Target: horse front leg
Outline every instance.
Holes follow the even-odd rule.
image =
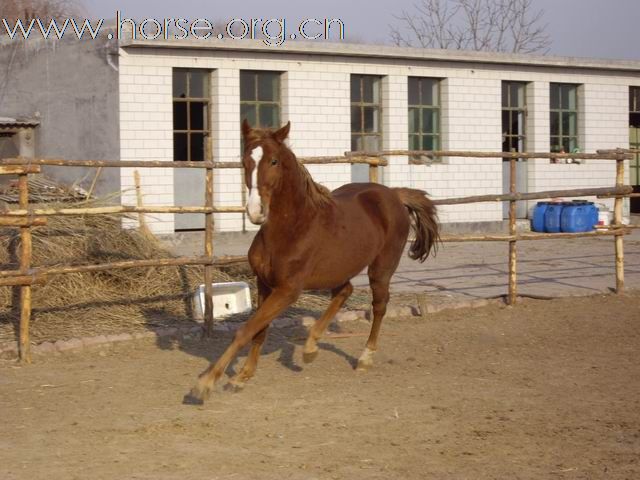
[[[323,334],[331,321],[335,316],[345,302],[353,292],[353,288],[352,283],[348,282],[337,289],[332,290],[332,300],[328,307],[321,317],[316,321],[310,330],[303,352],[303,362],[310,363],[317,357],[318,351],[317,341]]]
[[[242,389],[247,381],[255,374],[261,350],[267,335],[268,325],[256,335],[252,340],[252,345],[243,366],[237,374],[229,381],[229,385],[236,390]],[[258,292],[257,305],[258,310],[271,293],[271,288],[266,285],[258,276],[257,278],[257,288]]]
[[[267,336],[268,326],[262,330],[253,338],[251,347],[248,355],[242,367],[238,373],[230,379],[226,387],[224,388],[230,388],[236,391],[243,389],[247,381],[253,377],[257,368],[259,358],[262,347]]]
[[[229,364],[241,349],[260,332],[266,329],[273,319],[298,299],[300,291],[289,288],[279,288],[273,290],[250,319],[237,331],[232,342],[215,364],[211,364],[199,377],[198,381],[189,394],[185,397],[184,402],[201,404],[210,394],[214,386]]]

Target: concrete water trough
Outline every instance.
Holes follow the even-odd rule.
[[[223,283],[213,283],[213,297],[214,315],[216,319],[227,317],[231,315],[249,312],[252,308],[249,284],[245,282],[225,282]],[[193,297],[193,310],[195,319],[201,321],[204,319],[205,302],[205,285],[203,284],[198,287]]]

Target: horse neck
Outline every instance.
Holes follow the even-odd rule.
[[[307,178],[302,169],[303,167],[299,165],[296,158],[292,155],[283,166],[283,175],[279,188],[274,191],[271,202],[270,217],[276,223],[285,222],[283,223],[300,225],[313,218],[317,213],[317,206],[312,203],[308,195],[307,188]]]

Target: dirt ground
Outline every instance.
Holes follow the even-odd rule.
[[[640,479],[640,292],[623,297],[607,296],[549,301],[524,300],[515,308],[491,307],[443,312],[424,320],[417,318],[390,320],[384,323],[376,367],[364,375],[352,368],[366,341],[359,337],[326,340],[314,365],[301,364],[302,329],[282,330],[271,335],[256,376],[242,393],[218,392],[202,407],[183,405],[181,400],[209,359],[217,357],[230,338],[230,333],[207,343],[195,339],[161,345],[134,343],[54,357],[38,358],[35,364],[23,367],[7,361],[0,364],[0,478],[4,480],[29,479],[422,479]],[[358,332],[367,331],[367,323],[356,322],[340,326]]]

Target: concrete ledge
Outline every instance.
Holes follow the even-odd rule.
[[[188,340],[199,338],[202,334],[202,326],[191,326],[181,327],[169,327],[141,332],[78,338],[53,342],[48,341],[32,346],[32,355],[38,356],[77,352],[87,349],[98,348],[135,340],[154,341],[171,338]],[[427,305],[427,310],[423,316],[418,305],[389,305],[385,318],[389,319],[403,317],[423,317],[428,314],[438,313],[443,311],[485,307],[494,304],[504,305],[503,299],[477,299],[479,300],[466,301],[443,305]],[[284,317],[275,319],[272,323],[272,327],[278,329],[286,329],[300,326],[308,328],[316,321],[316,317],[307,316],[300,318],[292,318]],[[350,310],[339,312],[333,321],[340,323],[358,321],[370,321],[370,312],[363,310]],[[0,343],[0,359],[11,360],[18,358],[18,347],[17,342]],[[235,332],[243,323],[229,323],[221,322],[214,325],[214,332]]]

